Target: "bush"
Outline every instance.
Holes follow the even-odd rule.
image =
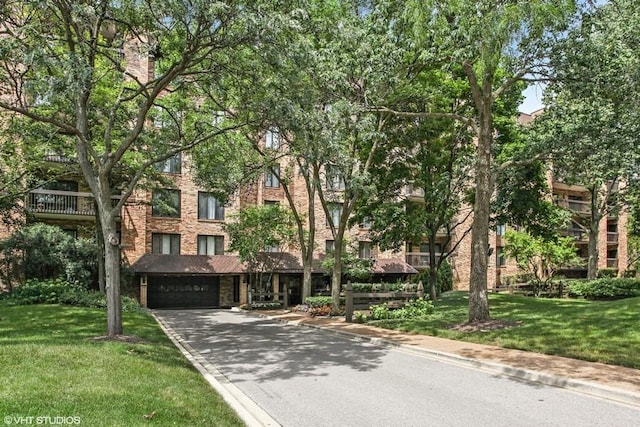
[[[332,297],[328,296],[313,296],[305,298],[305,304],[309,306],[310,307],[316,307],[331,306],[332,304]]]
[[[106,295],[98,291],[90,291],[78,285],[70,283],[62,279],[54,279],[45,281],[29,280],[24,284],[15,288],[9,293],[3,294],[3,298],[12,304],[18,305],[41,304],[60,304],[93,308],[107,308]],[[123,311],[135,311],[140,310],[140,306],[136,300],[129,297],[123,296],[121,299]]]
[[[252,303],[251,308],[254,310],[274,310],[281,309],[283,305],[279,302],[258,302],[256,303]]]
[[[597,277],[600,278],[610,278],[617,277],[618,271],[617,269],[609,268],[605,269],[599,269],[597,272]]]
[[[426,317],[432,313],[434,308],[432,302],[426,299],[418,299],[409,302],[402,308],[394,310],[390,310],[387,303],[382,304],[370,307],[371,315],[365,320],[403,319],[409,319],[422,318]],[[360,315],[359,321],[365,321],[361,317]]]
[[[354,293],[362,293],[385,292],[417,292],[417,283],[404,283],[400,282],[392,283],[387,283],[383,282],[381,283],[352,283],[352,288]],[[346,289],[346,284],[342,284],[342,289],[343,293]]]
[[[581,297],[592,300],[603,299],[617,299],[640,296],[640,280],[628,278],[607,278],[609,277],[588,281],[573,281],[569,282],[569,295],[573,297]]]
[[[439,295],[453,289],[453,271],[449,262],[445,260],[438,269],[436,275],[436,294]],[[425,292],[429,293],[430,276],[430,269],[427,268],[414,277],[414,281],[422,281],[425,288]]]

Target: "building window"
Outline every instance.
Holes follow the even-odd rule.
[[[152,254],[180,255],[180,234],[175,234],[153,233],[152,236]]]
[[[280,201],[274,200],[265,200],[264,203],[265,206],[278,206],[280,205]]]
[[[169,158],[155,164],[156,169],[160,172],[164,173],[175,174],[181,174],[181,153],[177,153]]]
[[[365,217],[362,220],[361,224],[360,222],[360,228],[363,229],[370,229],[372,225],[372,223],[370,217]]]
[[[329,218],[327,218],[327,225],[331,225],[338,227],[339,225],[343,207],[342,204],[336,203],[332,203],[328,205]]]
[[[345,181],[343,175],[339,169],[335,166],[327,165],[326,168],[326,187],[328,190],[341,191],[345,191]]]
[[[224,220],[224,206],[210,193],[202,192],[198,192],[198,219],[217,220]]]
[[[275,128],[270,128],[265,133],[265,147],[271,149],[277,150],[280,146],[280,141],[281,139],[279,131]]]
[[[359,258],[364,259],[371,259],[372,244],[371,242],[361,241],[359,243]]]
[[[157,217],[162,217],[179,218],[181,214],[180,213],[181,208],[180,197],[181,194],[179,190],[167,189],[157,189],[153,191],[152,200],[152,216]]]
[[[280,251],[280,248],[278,244],[272,244],[274,245],[269,245],[265,246],[265,250],[263,251],[270,253],[276,253]]]
[[[333,252],[335,248],[335,241],[333,240],[326,240],[325,243],[325,252],[328,253]]]
[[[504,235],[506,232],[506,224],[498,224],[496,228],[496,235],[499,236],[504,236]]]
[[[74,239],[77,239],[78,235],[77,229],[63,229],[62,231],[70,236]]]
[[[503,247],[497,245],[496,250],[496,265],[497,267],[501,267],[506,265],[506,261]]]
[[[198,255],[224,255],[224,236],[204,235],[198,235]]]
[[[280,186],[279,178],[280,174],[280,167],[277,163],[276,165],[272,166],[269,170],[265,172],[265,187],[276,188]]]

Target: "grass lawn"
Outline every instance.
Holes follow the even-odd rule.
[[[445,294],[435,304],[435,313],[426,319],[382,321],[370,322],[378,326],[440,337],[512,348],[631,367],[640,369],[640,297],[613,301],[593,301],[566,299],[541,299],[503,294],[489,294],[491,318],[520,322],[520,326],[507,329],[482,332],[462,332],[450,330],[450,326],[466,322],[468,318],[468,294],[464,292],[450,292]]]
[[[53,424],[56,417],[78,417],[66,420],[66,424],[92,426],[140,426],[145,425],[168,426],[236,426],[244,424],[235,413],[188,362],[163,333],[153,318],[144,312],[123,312],[125,334],[142,338],[145,343],[135,344],[91,340],[95,336],[104,335],[106,328],[106,314],[105,310],[51,305],[9,306],[0,302],[0,417],[34,417],[29,424],[38,424],[38,417],[51,417],[51,420],[40,419],[41,424]],[[16,418],[10,424],[21,424]],[[143,416],[154,413],[150,420]]]

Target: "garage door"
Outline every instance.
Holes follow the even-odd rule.
[[[190,308],[219,307],[220,277],[214,277],[172,276],[153,276],[148,278],[148,306],[151,308]]]

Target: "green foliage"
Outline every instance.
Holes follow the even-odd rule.
[[[506,255],[515,259],[517,264],[524,272],[532,275],[537,285],[546,282],[552,278],[558,268],[564,266],[578,265],[580,260],[576,252],[575,244],[572,238],[568,237],[564,238],[559,237],[553,240],[546,240],[541,237],[536,237],[524,232],[517,232],[509,230],[504,237],[506,242],[505,249]]]
[[[106,295],[101,292],[89,290],[79,285],[71,283],[63,279],[59,278],[50,280],[40,280],[34,279],[28,280],[23,284],[14,288],[11,292],[1,294],[2,299],[13,305],[46,304],[60,304],[93,308],[107,308]],[[126,311],[133,311],[140,310],[140,304],[135,300],[126,296],[122,298],[122,308]]]
[[[453,271],[450,263],[445,259],[438,268],[436,275],[436,294],[439,295],[453,289]],[[430,282],[430,269],[428,268],[416,274],[413,279],[416,282],[421,281],[426,288]]]
[[[280,309],[282,308],[282,304],[278,302],[258,302],[256,303],[252,303],[251,308],[254,310],[275,310]]]
[[[75,238],[58,227],[39,223],[19,229],[5,241],[0,242],[0,253],[7,264],[12,266],[7,274],[14,278],[20,276],[19,271],[23,271],[25,279],[37,279],[42,280],[56,278],[63,278],[70,282],[81,284],[86,287],[95,271],[98,253],[97,246],[93,241],[83,238]]]
[[[618,273],[618,270],[613,268],[608,268],[604,269],[599,269],[597,273],[597,277],[600,278],[613,278],[617,277]]]
[[[573,281],[569,283],[570,296],[581,297],[591,300],[606,299],[620,299],[640,296],[640,280],[628,278],[603,277],[595,280],[585,281]]]
[[[315,307],[330,306],[332,303],[332,298],[329,296],[313,296],[305,298],[304,303],[311,307]]]
[[[402,319],[413,319],[424,318],[432,314],[434,307],[431,301],[424,299],[417,299],[407,303],[405,306],[399,309],[389,309],[388,303],[372,306],[370,308],[371,314],[366,320]]]
[[[359,283],[357,282],[352,284],[353,293],[389,292],[416,292],[417,288],[417,283],[403,283],[399,282],[393,283]],[[342,284],[342,291],[344,292],[346,288],[346,284]]]
[[[371,278],[372,272],[373,259],[360,258],[356,248],[354,247],[342,251],[341,266],[342,275],[343,280],[366,280]],[[330,254],[320,262],[320,264],[326,275],[330,275],[333,270],[335,263],[335,258],[331,252]]]

